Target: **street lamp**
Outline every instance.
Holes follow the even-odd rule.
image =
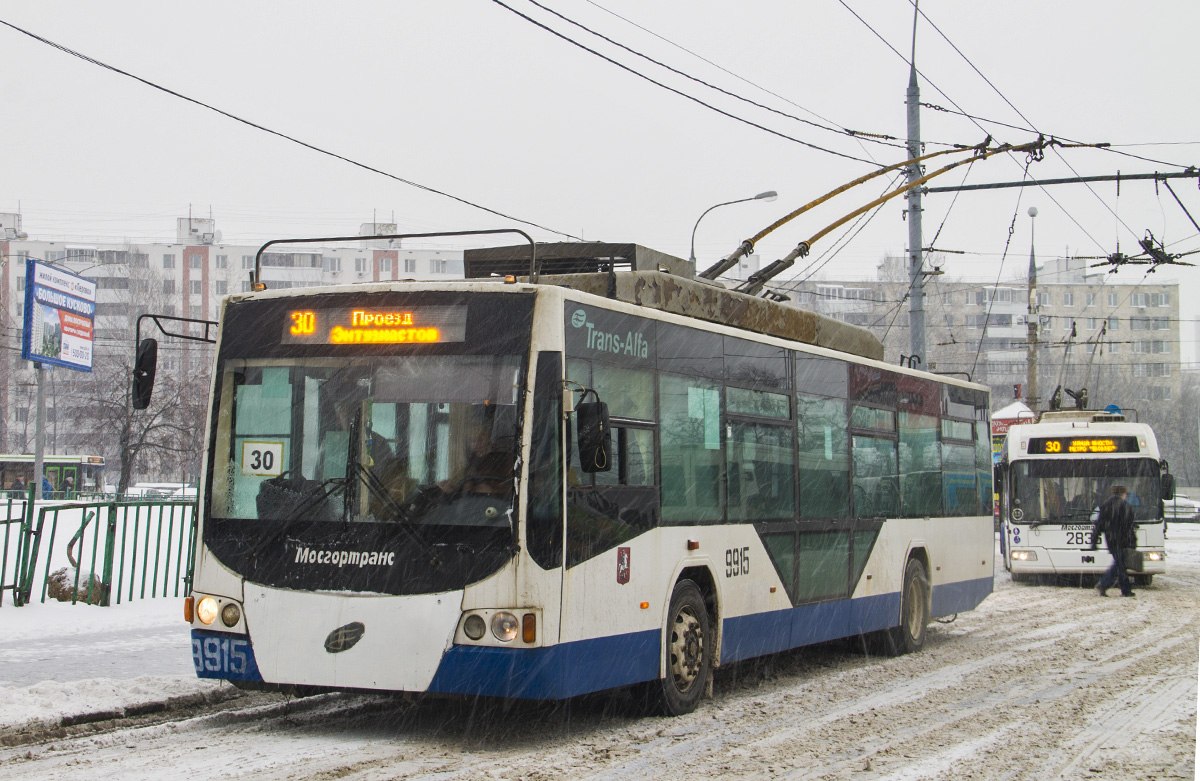
[[[759,200],[766,201],[772,201],[776,200],[778,196],[777,192],[773,190],[768,190],[749,198],[746,198],[715,204],[704,211],[697,220],[692,232],[689,260],[694,264],[696,260],[694,246],[696,229],[703,217],[713,210],[720,207],[740,203]]]

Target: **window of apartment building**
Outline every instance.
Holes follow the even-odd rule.
[[[162,268],[166,270],[173,269],[175,268],[175,254],[163,254],[161,258]]]
[[[1148,386],[1148,398],[1152,400],[1169,400],[1171,397],[1171,390],[1169,386]]]
[[[1130,300],[1131,307],[1144,308],[1149,304],[1150,297],[1148,293],[1142,292],[1136,292],[1131,295]]]
[[[16,277],[16,288],[17,292],[23,292],[25,288],[25,277],[22,275]]]
[[[366,273],[368,269],[367,257],[355,257],[355,271],[358,273]]]
[[[223,295],[227,294],[228,290],[228,283],[223,280],[219,280],[214,283],[214,290],[217,295]]]
[[[1064,306],[1074,306],[1074,299],[1073,292],[1064,292],[1063,295],[1063,302],[1062,302]]]
[[[1115,316],[1110,316],[1107,320],[1108,331],[1111,332],[1119,330],[1119,318]]]
[[[447,273],[448,267],[448,261],[444,260],[434,259],[430,261],[430,273],[443,274]]]
[[[241,284],[241,292],[250,292],[251,286],[248,281],[243,281]]]
[[[1152,318],[1152,324],[1153,330],[1169,330],[1169,322],[1167,318]]]
[[[1050,293],[1046,292],[1039,292],[1037,295],[1037,304],[1041,306],[1049,306],[1051,303],[1051,297]]]
[[[417,269],[417,262],[415,258],[406,258],[404,261],[404,273],[416,273]]]
[[[242,270],[253,270],[255,267],[255,259],[253,255],[242,255]]]
[[[1150,293],[1150,305],[1156,307],[1166,307],[1170,305],[1170,294],[1166,292]]]
[[[1120,342],[1108,342],[1108,352],[1111,354],[1116,354],[1120,352]]]
[[[380,273],[390,274],[392,270],[392,259],[389,257],[384,257],[380,259]]]
[[[163,280],[162,290],[163,294],[170,295],[175,294],[175,280],[171,279]]]
[[[1096,299],[1096,293],[1087,293],[1085,301],[1085,307],[1091,307],[1095,305]]]
[[[1119,302],[1119,294],[1114,291],[1110,291],[1107,295],[1108,306],[1113,307],[1118,306]]]
[[[174,303],[170,304],[167,304],[162,307],[162,313],[169,316],[174,316],[176,313],[176,307]]]
[[[216,269],[227,269],[228,265],[228,255],[216,255]]]
[[[1090,332],[1094,332],[1099,326],[1099,322],[1098,318],[1087,318],[1085,322],[1086,323],[1085,328]]]
[[[1130,317],[1130,330],[1135,331],[1150,330],[1150,319],[1141,317]]]
[[[16,407],[14,410],[16,422],[23,424],[28,422],[28,409],[23,407]]]
[[[203,256],[195,254],[190,256],[190,268],[193,270],[202,270],[203,262]]]
[[[190,293],[193,295],[199,295],[203,293],[203,285],[202,280],[190,280]]]
[[[322,267],[325,272],[341,272],[341,258],[334,256],[325,256],[322,260]]]

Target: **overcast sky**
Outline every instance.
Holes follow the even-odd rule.
[[[410,232],[520,226],[542,241],[572,237],[639,243],[686,258],[695,220],[712,204],[777,189],[779,201],[726,206],[704,217],[695,241],[702,267],[800,205],[875,169],[902,160],[913,7],[903,0],[776,2],[545,0],[561,18],[526,0],[245,3],[68,2],[9,0],[0,4],[0,19],[175,92],[388,174],[376,173],[256,129],[0,26],[1,211],[21,211],[31,239],[172,241],[175,216],[213,216],[227,243],[253,243],[286,236],[345,235],[374,217]],[[926,152],[993,139],[1020,145],[1043,133],[1071,141],[1113,143],[1112,150],[1053,149],[1027,169],[1037,179],[1176,171],[1200,162],[1200,117],[1192,87],[1200,2],[1070,2],[923,0],[915,48],[922,100],[960,113],[922,110]],[[947,276],[987,279],[1023,274],[1031,247],[1029,206],[1036,206],[1037,257],[1137,253],[1147,229],[1173,252],[1200,250],[1200,234],[1165,186],[1147,182],[1081,185],[927,195],[923,243],[947,250]],[[883,255],[904,253],[908,237],[898,198],[867,219],[821,240],[796,272],[868,277]],[[757,245],[764,264],[881,194],[892,178],[884,175],[779,228]],[[1109,279],[1127,283],[1174,278],[1186,284],[1181,311],[1185,340],[1195,338],[1200,270],[1127,267]],[[931,185],[1019,181],[1026,170],[1025,155],[1002,155],[949,172]],[[1200,220],[1200,192],[1194,179],[1170,182],[1190,214]],[[614,42],[745,99],[727,96],[622,49]],[[900,139],[880,144],[849,136],[842,128]],[[623,68],[563,39],[594,49]]]

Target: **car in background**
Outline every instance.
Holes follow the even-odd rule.
[[[1184,495],[1176,493],[1173,499],[1164,501],[1164,517],[1169,522],[1200,522],[1200,503]]]

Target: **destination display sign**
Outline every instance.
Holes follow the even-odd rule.
[[[413,345],[461,342],[465,339],[467,310],[464,306],[378,307],[346,305],[337,307],[292,309],[283,314],[281,345],[303,344],[343,346],[358,345]]]
[[[1140,452],[1137,437],[1131,436],[1097,437],[1083,437],[1033,438],[1029,441],[1028,453],[1049,455],[1070,454],[1135,453]]]

